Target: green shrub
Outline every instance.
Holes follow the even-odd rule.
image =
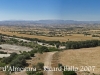
[[[34,71],[26,71],[27,75],[35,75],[36,72]]]
[[[8,64],[14,59],[17,57],[17,53],[13,53],[8,57],[6,57],[1,60],[2,63]]]
[[[63,75],[78,75],[73,71],[63,71]]]
[[[7,52],[0,51],[0,54],[7,54]]]
[[[1,62],[0,63],[0,67],[2,67],[6,66],[6,64]]]
[[[26,61],[24,55],[19,55],[18,57],[11,62],[10,66],[20,67],[24,67],[26,65]]]
[[[44,63],[39,62],[37,65],[37,68],[43,70],[44,66]]]

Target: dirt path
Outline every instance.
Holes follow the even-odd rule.
[[[48,66],[48,68],[50,68],[52,64],[53,55],[57,52],[49,52],[45,55],[44,60],[44,66]],[[14,75],[27,75],[25,71],[20,71],[22,72],[16,72],[16,74],[11,74]],[[45,75],[53,75],[53,71],[45,71]]]
[[[10,75],[27,75],[26,72],[27,71],[20,71],[22,72],[17,72]]]
[[[46,57],[45,59],[44,66],[48,66],[46,67],[50,68],[52,63],[51,64],[52,60],[53,55],[57,52],[49,52]],[[46,71],[46,75],[53,75],[53,71]]]

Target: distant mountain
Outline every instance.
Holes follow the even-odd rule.
[[[33,21],[20,21],[16,20],[18,21],[0,21],[0,25],[27,25],[36,24],[38,24]]]
[[[77,21],[71,20],[41,20],[37,21],[34,22],[38,23],[41,23],[44,24],[42,23],[47,24],[64,24],[71,23],[75,23]]]
[[[19,20],[15,20],[13,21],[0,21],[0,25],[40,25],[38,24],[44,25],[53,24],[57,25],[61,24],[59,25],[64,24],[64,25],[67,24],[100,24],[100,21],[81,21],[67,20],[45,20],[31,21],[26,21],[22,20],[21,22],[21,20],[17,21]]]
[[[95,23],[100,24],[100,21],[80,21],[68,20],[40,20],[39,21],[35,21],[36,23],[40,23],[44,24],[42,23],[47,24],[94,24]]]

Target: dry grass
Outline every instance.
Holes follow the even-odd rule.
[[[58,58],[59,56],[58,52],[53,55],[52,63],[52,67],[54,67],[58,68],[59,60]],[[53,74],[56,75],[63,75],[62,71],[54,71]]]
[[[100,39],[97,37],[85,36],[82,34],[72,34],[72,36],[68,36],[60,37],[53,37],[41,36],[33,35],[21,34],[17,33],[7,32],[0,31],[0,33],[5,34],[12,36],[15,35],[19,37],[24,37],[35,38],[42,39],[50,41],[59,41],[63,42],[68,41],[68,39],[72,41],[80,41],[94,39]]]
[[[96,47],[94,48],[86,48],[73,50],[69,50],[63,51],[59,53],[59,62],[63,64],[63,65],[74,66],[81,68],[79,67],[81,66],[96,66],[95,70],[94,71],[90,71],[90,72],[100,74],[100,57],[99,59],[100,55],[100,47]]]
[[[100,31],[100,30],[89,30],[91,31],[95,31],[93,32],[97,31]]]
[[[47,54],[48,53],[39,54],[41,53],[36,53],[34,58],[33,56],[32,58],[33,59],[27,60],[27,62],[31,68],[33,65],[38,65],[36,64],[40,62],[44,63],[45,59],[45,57]]]

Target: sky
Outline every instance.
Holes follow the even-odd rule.
[[[100,21],[100,0],[0,0],[0,21],[7,20],[69,20],[86,21]]]

